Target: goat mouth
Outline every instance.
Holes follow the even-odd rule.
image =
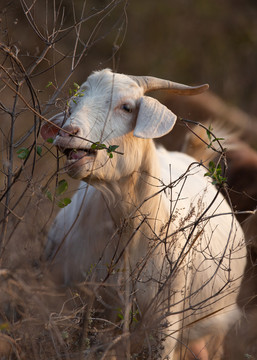
[[[75,161],[85,157],[92,157],[96,156],[97,152],[97,150],[91,149],[82,149],[68,148],[66,149],[60,149],[65,156],[66,156],[68,161]]]

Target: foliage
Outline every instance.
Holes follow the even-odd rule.
[[[217,165],[212,161],[210,161],[209,164],[209,171],[204,175],[210,177],[212,180],[212,184],[215,185],[221,185],[225,183],[227,179],[224,177],[223,176],[222,172],[222,168],[220,164],[217,164]]]
[[[20,149],[16,151],[18,155],[18,158],[24,160],[27,158],[30,152],[29,149],[28,149],[24,147],[20,148]]]
[[[96,150],[106,150],[109,157],[109,158],[113,158],[113,152],[117,152],[116,151],[119,146],[117,145],[109,145],[108,148],[105,144],[98,142],[96,142],[91,145],[91,149]]]
[[[43,188],[43,191],[46,197],[52,202],[56,199],[56,204],[59,206],[57,207],[63,208],[70,204],[71,203],[71,199],[67,197],[63,198],[60,198],[60,196],[64,194],[68,189],[68,183],[66,179],[63,179],[58,182],[58,183],[55,190],[55,194],[53,196],[51,192],[48,188]]]
[[[225,139],[223,138],[219,138],[215,137],[215,136],[212,132],[213,129],[210,124],[209,127],[206,131],[209,141],[208,148],[211,148],[214,142],[220,141]]]
[[[57,186],[56,189],[56,194],[57,196],[62,195],[66,190],[67,192],[68,186],[68,184],[66,180],[64,179],[59,181]]]
[[[72,100],[76,105],[77,103],[77,102],[76,98],[79,97],[83,97],[85,95],[85,91],[87,90],[83,89],[80,89],[80,86],[75,82],[72,84],[74,85],[74,89],[73,90],[71,89],[69,90],[69,94],[72,98]]]

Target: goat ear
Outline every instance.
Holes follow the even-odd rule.
[[[169,110],[166,106],[162,105],[159,101],[153,98],[146,96],[141,97],[140,105],[136,125],[134,131],[134,136],[141,138],[158,138],[163,136],[171,131],[176,122],[177,116]]]
[[[59,131],[59,129],[58,127],[61,127],[63,124],[65,115],[63,114],[65,113],[60,113],[50,118],[49,122],[45,122],[42,126],[40,132],[44,140],[46,140],[50,138],[55,139]],[[55,125],[59,126],[57,127]]]

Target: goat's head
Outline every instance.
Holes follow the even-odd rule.
[[[176,121],[176,115],[156,100],[144,95],[147,91],[167,89],[174,93],[185,95],[198,94],[208,89],[208,84],[195,87],[191,87],[152,77],[139,77],[113,73],[108,69],[100,71],[93,73],[81,87],[76,97],[71,99],[67,113],[58,114],[42,126],[41,133],[44,139],[52,137],[56,146],[67,156],[66,167],[67,172],[73,177],[87,180],[90,176],[92,180],[97,179],[112,180],[129,175],[134,171],[139,169],[144,153],[143,139],[149,139],[161,137],[171,131]],[[118,151],[124,153],[124,157],[117,154],[111,159],[109,155],[113,145],[119,146]],[[104,142],[108,151],[99,149]]]

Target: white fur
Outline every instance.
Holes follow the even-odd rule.
[[[83,180],[70,205],[60,211],[50,231],[47,252],[52,254],[54,270],[67,283],[81,281],[85,279],[99,283],[105,279],[111,264],[115,264],[107,282],[115,288],[129,279],[130,292],[134,294],[141,317],[140,329],[150,333],[157,320],[159,325],[169,324],[163,329],[166,339],[162,356],[171,355],[180,335],[183,341],[194,340],[216,331],[221,327],[224,331],[237,317],[236,297],[245,263],[244,235],[224,198],[204,175],[206,171],[192,158],[187,155],[157,148],[149,137],[149,130],[145,129],[146,119],[138,119],[138,108],[144,96],[142,88],[128,76],[104,70],[90,76],[82,86],[85,95],[77,99],[78,103],[71,102],[71,114],[62,126],[59,116],[51,119],[64,129],[77,128],[77,136],[66,136],[62,133],[56,134],[55,144],[61,148],[90,148],[92,142],[100,142],[108,145],[119,145],[118,151],[124,155],[115,153],[111,160],[105,150],[98,150],[96,157],[85,157],[66,165],[66,170],[71,176]],[[155,113],[150,116],[153,137],[160,136],[173,127],[174,115],[160,105],[157,112],[165,112],[164,123],[156,131],[156,125],[152,126]],[[131,108],[133,112],[126,112],[123,108],[124,103]],[[48,123],[42,132],[47,139]],[[135,127],[140,128],[140,133],[132,133]],[[122,289],[118,301],[122,302]]]

